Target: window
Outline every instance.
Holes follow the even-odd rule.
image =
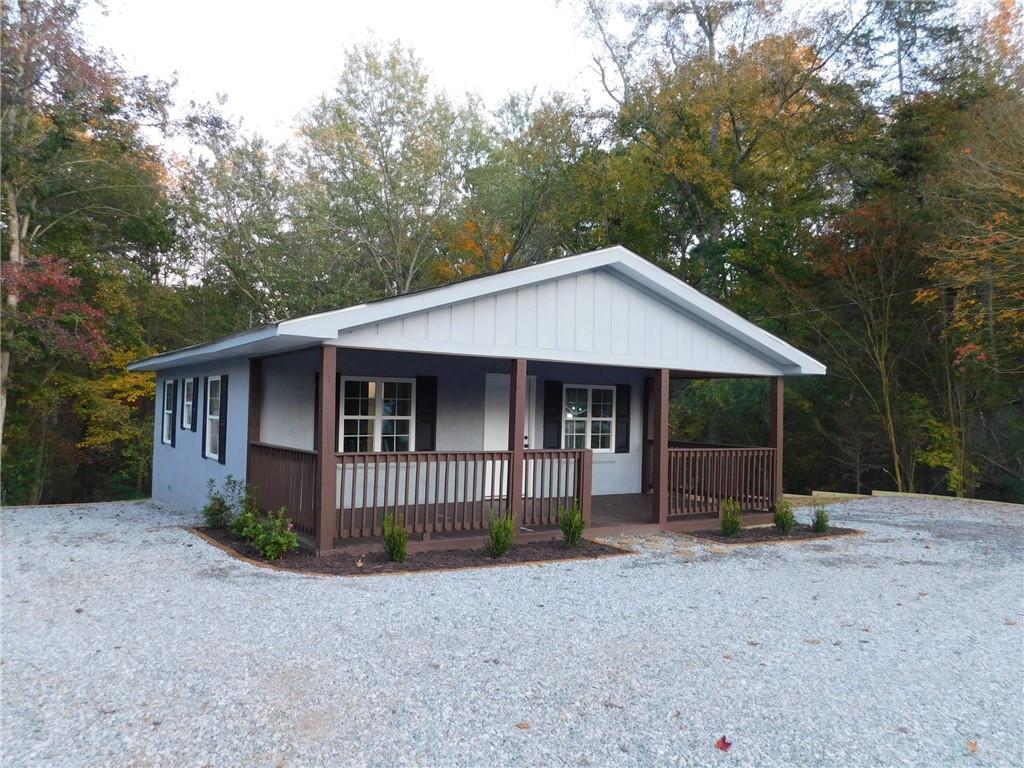
[[[193,430],[193,415],[195,395],[194,390],[196,380],[192,378],[184,379],[183,386],[183,398],[182,409],[181,428],[185,430]]]
[[[414,381],[405,380],[345,379],[342,383],[341,436],[341,451],[346,452],[367,452],[374,451],[393,452],[410,451],[413,444]]]
[[[589,448],[595,451],[612,451],[614,445],[615,387],[598,386],[566,385],[564,391],[563,414],[563,435],[562,444],[564,448]]]
[[[204,455],[208,458],[219,459],[221,448],[220,442],[221,434],[220,426],[221,418],[221,377],[208,377],[206,381],[207,394],[205,420],[205,451]]]
[[[170,380],[166,380],[163,387],[162,432],[162,443],[172,446],[174,438],[173,432],[174,428],[174,381]]]

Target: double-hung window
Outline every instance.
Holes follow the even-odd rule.
[[[163,385],[162,426],[161,439],[163,444],[169,445],[173,444],[174,415],[174,380],[166,380]]]
[[[360,379],[343,379],[342,386],[341,431],[341,452],[398,452],[411,450],[414,440],[415,383],[411,380]]]
[[[184,431],[193,429],[193,414],[195,398],[194,386],[196,380],[192,378],[186,378],[183,383],[183,393],[181,427]]]
[[[207,390],[205,420],[205,457],[219,460],[222,447],[220,443],[221,433],[220,427],[221,417],[221,376],[207,377],[206,384]]]
[[[562,446],[567,449],[580,448],[589,448],[596,452],[613,450],[614,442],[615,402],[615,388],[610,386],[566,385],[564,389],[563,414]]]

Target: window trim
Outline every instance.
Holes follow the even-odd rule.
[[[162,420],[161,421],[161,444],[170,446],[173,445],[174,420],[175,416],[174,399],[174,379],[166,379],[163,383],[163,397],[161,409]],[[168,409],[168,397],[170,397],[170,406]]]
[[[187,431],[194,431],[192,419],[192,414],[195,407],[195,379],[190,377],[183,379],[181,416],[180,429]]]
[[[221,416],[220,409],[222,398],[222,375],[214,375],[205,377],[204,417],[204,428],[203,457],[205,458],[219,461],[223,446],[218,443],[218,453],[210,453],[211,424],[215,422],[219,442]],[[210,385],[215,379],[218,383],[218,416],[210,417]]]
[[[567,449],[566,436],[566,416],[567,392],[569,388],[586,390],[588,403],[587,416],[583,418],[586,424],[584,440],[585,444],[584,449],[590,450],[594,453],[615,453],[617,397],[617,390],[616,385],[610,385],[563,383],[562,388],[562,400],[560,416],[560,445],[563,450],[581,450],[577,448]],[[595,419],[599,421],[610,421],[609,448],[591,448],[592,423]],[[611,392],[611,417],[593,417],[593,398],[592,394],[594,390],[602,390]]]
[[[417,390],[415,378],[384,376],[346,376],[339,376],[337,392],[338,403],[337,412],[337,435],[335,449],[337,453],[343,453],[344,429],[344,419],[369,419],[374,422],[373,445],[368,452],[381,453],[382,435],[382,421],[386,418],[409,420],[409,449],[405,451],[390,451],[386,453],[410,453],[415,451]],[[346,415],[344,410],[345,404],[344,385],[349,381],[370,382],[375,383],[375,404],[373,416],[359,415]],[[384,383],[407,383],[411,385],[410,416],[385,416],[382,412],[383,388]]]

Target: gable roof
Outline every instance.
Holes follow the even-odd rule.
[[[345,346],[507,357],[663,368],[741,375],[791,375],[824,374],[826,366],[625,248],[616,246],[501,273],[481,276],[404,295],[282,321],[236,333],[214,341],[156,355],[130,364],[129,370],[158,370],[228,357],[270,354],[329,341]],[[417,332],[416,328],[438,312],[468,306],[487,297],[506,296],[536,286],[567,285],[567,279],[587,274],[609,275],[628,287],[627,301],[646,302],[648,336],[659,335],[658,345],[640,341],[640,349],[576,349],[577,344],[546,343],[543,339],[507,340],[497,348],[485,339],[457,339]],[[659,339],[664,327],[667,333],[709,334],[736,353],[722,366],[699,357],[689,361],[666,339]],[[545,294],[534,308],[555,311],[551,303],[560,300],[557,291]],[[678,331],[671,328],[666,317],[677,317],[688,324]],[[590,316],[602,318],[600,306]]]

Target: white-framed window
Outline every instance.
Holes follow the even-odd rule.
[[[183,381],[182,412],[181,423],[180,427],[184,430],[191,430],[193,426],[193,416],[195,397],[194,387],[196,379],[188,378]]]
[[[206,389],[205,438],[204,454],[206,458],[219,459],[221,448],[220,442],[221,402],[221,376],[215,376],[206,378]]]
[[[165,380],[163,387],[162,424],[161,440],[163,444],[171,445],[173,441],[174,413],[174,380]]]
[[[610,452],[614,450],[615,408],[615,386],[582,385],[566,384],[564,388],[562,430],[562,447],[567,449],[580,448],[589,448],[596,452]]]
[[[412,450],[415,438],[415,381],[411,379],[346,378],[341,381],[340,438],[339,449],[343,452],[399,452]]]

